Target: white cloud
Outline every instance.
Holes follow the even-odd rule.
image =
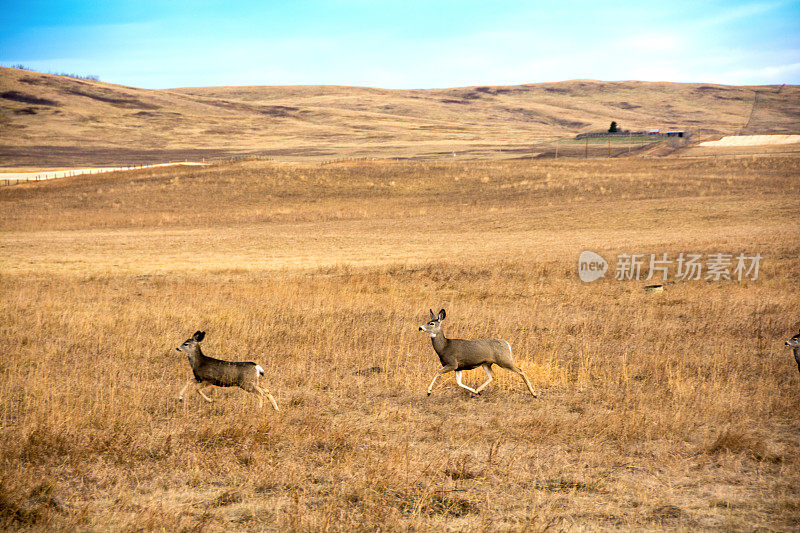
[[[726,10],[720,14],[698,22],[697,27],[707,29],[713,26],[723,25],[741,19],[750,18],[773,10],[788,4],[786,2],[757,2],[735,7]]]
[[[689,46],[689,40],[684,34],[677,34],[673,31],[656,31],[652,33],[630,36],[611,44],[622,51],[626,49],[635,51],[639,53],[668,52],[676,52],[684,50]]]
[[[797,79],[800,75],[800,62],[796,62],[790,64],[765,66],[765,67],[754,69],[743,69],[720,73],[717,77],[721,83],[732,84],[754,85],[763,84],[779,84],[784,83],[788,79]]]

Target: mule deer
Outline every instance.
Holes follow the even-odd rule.
[[[428,333],[431,338],[433,347],[439,357],[443,367],[434,377],[427,390],[429,397],[438,378],[447,372],[454,371],[457,384],[473,393],[478,394],[493,381],[494,377],[491,367],[494,364],[520,375],[531,394],[537,397],[527,377],[514,363],[510,345],[507,341],[499,339],[478,339],[474,340],[452,339],[447,339],[442,331],[441,323],[446,315],[445,310],[441,309],[437,317],[430,309],[430,321],[420,326],[419,330]],[[479,367],[483,367],[488,379],[476,389],[470,387],[462,383],[462,371]]]
[[[784,343],[787,346],[792,347],[795,360],[798,366],[798,371],[800,371],[800,331],[798,334],[794,336]]]
[[[207,402],[214,401],[202,391],[211,385],[222,387],[237,386],[247,392],[252,393],[258,396],[259,408],[263,407],[263,396],[266,395],[275,410],[278,411],[277,403],[268,390],[259,386],[259,379],[264,373],[263,367],[252,362],[231,362],[208,357],[203,354],[199,344],[205,337],[205,331],[198,331],[175,350],[186,354],[192,369],[193,376],[180,392],[178,400],[183,401],[186,390],[193,385],[198,386],[197,391]]]

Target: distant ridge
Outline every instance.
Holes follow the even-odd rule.
[[[0,67],[0,166],[147,163],[239,155],[259,155],[290,160],[318,160],[345,157],[443,157],[458,154],[491,157],[541,141],[606,129],[613,119],[624,129],[672,128],[689,129],[699,138],[735,134],[800,133],[800,86],[728,86],[715,84],[577,80],[510,86],[488,86],[419,90],[402,90],[333,86],[284,86],[208,87],[150,90],[10,68]]]

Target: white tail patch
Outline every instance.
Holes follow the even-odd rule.
[[[258,373],[259,376],[263,376],[264,374],[264,370],[260,365],[256,365],[256,369]]]

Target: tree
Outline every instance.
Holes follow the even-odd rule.
[[[609,128],[608,132],[611,133],[615,133],[619,131],[618,128],[616,121],[612,121]]]

